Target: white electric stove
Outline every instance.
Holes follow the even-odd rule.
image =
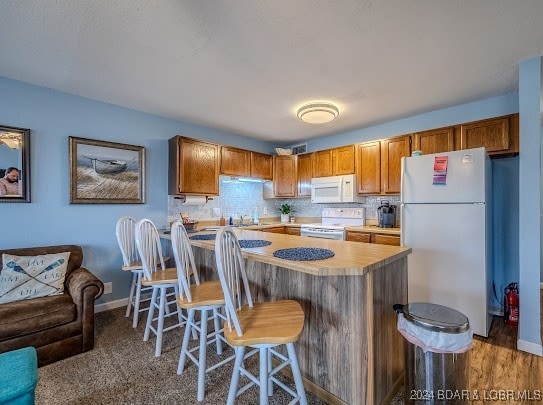
[[[301,224],[301,236],[321,238],[340,240],[345,240],[346,233],[345,228],[347,226],[363,226],[365,223],[365,208],[324,208],[322,214],[322,223]]]

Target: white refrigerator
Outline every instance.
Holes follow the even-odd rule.
[[[460,311],[468,317],[473,333],[487,337],[491,321],[488,310],[492,263],[491,236],[491,201],[492,177],[490,160],[484,148],[473,149],[402,158],[401,206],[401,245],[413,248],[408,258],[408,302],[426,302],[444,305]],[[443,157],[447,157],[446,172],[443,171]]]

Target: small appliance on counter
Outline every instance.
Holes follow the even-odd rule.
[[[395,227],[396,217],[396,206],[389,203],[390,202],[382,199],[381,204],[378,208],[378,226],[382,228],[391,228]]]

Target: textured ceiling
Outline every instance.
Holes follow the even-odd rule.
[[[363,127],[423,112],[516,91],[518,86],[518,62],[523,59],[543,54],[543,0],[291,0],[200,0],[114,0],[2,0],[0,4],[0,75],[82,96],[277,143],[288,143]],[[335,102],[341,110],[339,118],[331,123],[317,126],[303,123],[296,118],[295,110],[303,102],[323,99]]]

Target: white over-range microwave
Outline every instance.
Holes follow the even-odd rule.
[[[311,203],[346,203],[359,202],[359,198],[356,193],[356,183],[354,174],[349,175],[333,176],[327,177],[313,178],[311,181]]]

